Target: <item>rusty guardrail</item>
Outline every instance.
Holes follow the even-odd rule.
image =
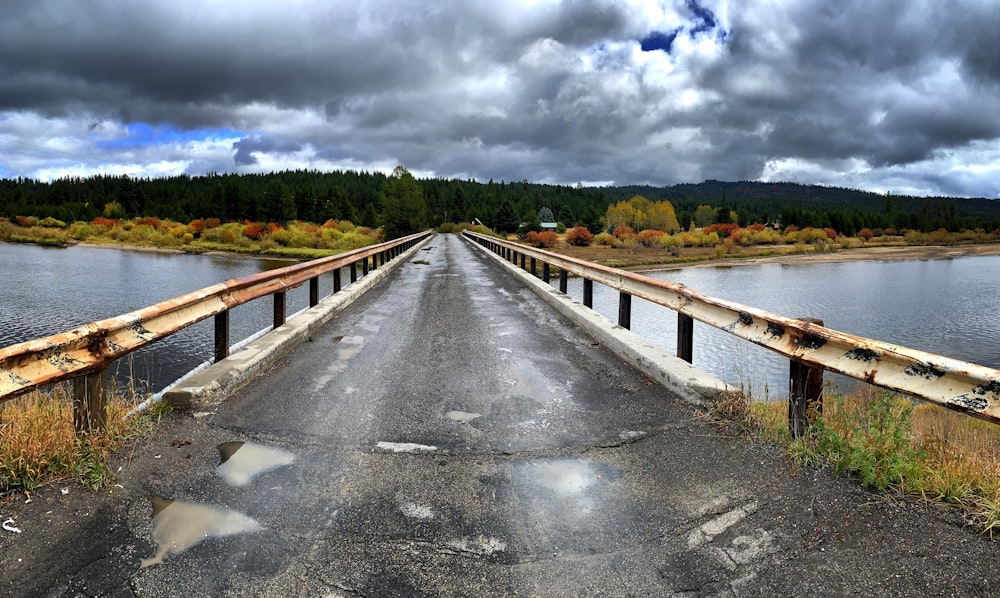
[[[592,308],[592,286],[595,281],[620,291],[619,324],[629,329],[631,296],[637,296],[678,312],[678,356],[690,362],[692,353],[693,321],[697,320],[788,357],[792,361],[789,415],[793,435],[804,431],[807,403],[817,400],[818,384],[806,382],[811,370],[826,370],[905,394],[994,423],[1000,423],[1000,370],[841,332],[824,327],[821,321],[789,317],[703,294],[682,284],[664,281],[495,238],[465,231],[465,235],[507,260],[536,275],[537,262],[543,262],[542,278],[548,283],[550,264],[560,268],[560,291],[566,292],[566,277],[570,273],[584,277],[583,304]]]
[[[0,403],[51,384],[83,377],[74,383],[74,417],[78,431],[103,426],[103,372],[111,363],[133,351],[207,318],[215,315],[215,360],[226,358],[229,350],[229,308],[269,295],[274,296],[274,328],[285,322],[285,292],[310,282],[310,307],[319,304],[318,276],[333,271],[333,293],[341,290],[341,269],[349,266],[351,283],[357,280],[357,265],[361,264],[362,276],[392,259],[430,235],[431,231],[421,233],[341,254],[300,263],[278,269],[229,280],[115,317],[89,323],[64,333],[0,348]]]

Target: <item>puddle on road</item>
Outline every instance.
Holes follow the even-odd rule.
[[[591,463],[580,459],[553,459],[526,463],[526,472],[535,484],[561,495],[570,495],[582,493],[600,479],[601,475]]]
[[[526,505],[535,505],[530,509],[557,520],[591,515],[596,510],[601,508],[609,499],[606,494],[610,489],[608,482],[616,481],[621,475],[607,465],[578,458],[534,459],[518,464],[515,470],[515,478],[526,493],[524,499]]]
[[[238,512],[204,505],[173,500],[154,495],[150,497],[153,509],[152,520],[152,537],[157,546],[157,552],[150,559],[141,559],[140,569],[163,563],[166,556],[170,554],[178,554],[196,545],[206,538],[227,536],[258,531],[264,529],[253,518]]]
[[[285,465],[291,464],[295,458],[294,454],[283,449],[273,448],[249,442],[232,441],[218,445],[222,462],[216,469],[216,473],[232,486],[242,487],[248,485],[258,475]]]
[[[454,421],[467,424],[471,423],[473,420],[482,416],[480,413],[474,413],[456,410],[451,410],[444,415]]]

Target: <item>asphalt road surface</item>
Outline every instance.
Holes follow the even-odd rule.
[[[210,412],[171,413],[157,434],[124,456],[117,487],[96,494],[67,483],[0,505],[0,516],[11,517],[22,533],[0,531],[0,595],[18,596],[817,596],[982,596],[1000,592],[997,545],[962,527],[958,513],[904,499],[869,493],[825,470],[794,469],[777,448],[726,435],[696,416],[695,409],[622,363],[455,235],[439,235],[413,259],[333,320],[249,387]]]

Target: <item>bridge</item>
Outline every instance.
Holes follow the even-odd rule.
[[[0,397],[6,398],[62,379],[77,378],[80,429],[100,425],[100,374],[110,361],[196,320],[215,318],[217,363],[164,395],[181,408],[123,461],[118,483],[110,493],[93,494],[54,486],[0,510],[3,517],[16,514],[22,534],[2,533],[0,594],[20,596],[564,596],[983,595],[997,591],[996,544],[977,539],[950,514],[920,503],[874,495],[825,471],[793,471],[778,448],[726,436],[697,415],[700,406],[728,388],[686,363],[693,334],[683,319],[677,358],[628,332],[629,297],[638,295],[787,354],[801,371],[801,403],[810,401],[809,381],[816,368],[853,374],[989,420],[996,411],[995,371],[844,335],[821,326],[698,295],[695,291],[484,237],[420,236],[225,284],[54,337],[0,350]],[[231,351],[226,314],[231,305],[274,296],[275,330],[239,350]],[[611,286],[623,293],[618,324],[610,324],[548,283],[555,266],[562,290],[569,273]],[[285,321],[284,290],[330,274],[336,291],[296,319]],[[802,415],[794,408],[789,421],[794,430]]]

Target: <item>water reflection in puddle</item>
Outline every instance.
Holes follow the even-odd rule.
[[[480,413],[474,413],[456,410],[451,410],[444,415],[450,419],[462,423],[471,423],[473,420],[482,416]]]
[[[529,460],[516,466],[516,478],[526,493],[527,504],[533,505],[533,509],[555,520],[561,520],[590,515],[603,504],[606,499],[605,494],[609,489],[608,483],[617,479],[619,474],[607,465],[576,458]]]
[[[153,509],[152,524],[152,537],[157,546],[157,552],[150,559],[141,559],[140,567],[144,568],[163,563],[167,554],[178,554],[196,545],[206,538],[228,536],[243,533],[259,531],[263,529],[253,518],[238,512],[204,505],[173,500],[154,495],[150,497]]]
[[[601,476],[592,464],[580,459],[553,459],[551,460],[534,461],[526,464],[526,473],[534,483],[541,487],[561,495],[572,495],[581,493],[598,481]]]
[[[268,447],[254,443],[234,441],[218,445],[222,462],[216,469],[216,473],[231,485],[239,487],[246,486],[258,475],[285,465],[291,464],[296,457],[291,452],[281,449]]]

